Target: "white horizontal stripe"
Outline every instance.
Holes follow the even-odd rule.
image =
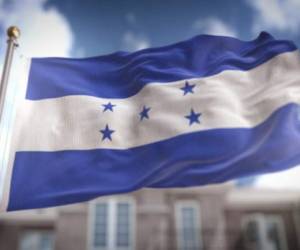
[[[184,81],[178,81],[165,84],[154,83],[146,86],[136,95],[125,99],[106,99],[88,96],[70,96],[36,101],[24,100],[18,113],[16,121],[15,132],[17,141],[15,151],[46,151],[92,149],[105,148],[124,149],[170,138],[181,134],[210,129],[221,128],[252,127],[262,122],[281,106],[291,102],[300,103],[300,70],[299,51],[282,54],[250,71],[226,71],[210,77],[189,80],[189,84],[195,84],[194,93],[183,96],[183,92],[180,88],[184,86]],[[201,124],[194,123],[191,127],[184,116],[189,114],[192,107],[195,112],[202,112],[200,119]],[[115,131],[112,135],[112,141],[106,140],[102,141],[102,134],[98,131],[104,128],[106,124]],[[151,107],[149,120],[139,121],[139,115],[144,105]],[[108,111],[104,112],[102,105],[110,102],[116,105],[113,112]]]

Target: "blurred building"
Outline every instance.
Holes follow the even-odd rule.
[[[291,192],[260,190],[249,188],[238,189],[230,184],[200,188],[184,189],[146,189],[128,194],[101,198],[91,202],[56,208],[8,213],[0,215],[0,250],[139,250],[245,250],[295,250],[300,249],[300,192]]]

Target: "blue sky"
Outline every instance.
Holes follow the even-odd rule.
[[[194,0],[155,0],[147,1],[129,0],[123,1],[119,0],[101,1],[90,0],[86,1],[58,0],[50,0],[45,4],[48,8],[55,7],[67,18],[74,35],[74,54],[78,48],[87,56],[112,52],[116,50],[133,50],[145,46],[160,46],[189,38],[198,34],[205,33],[231,35],[248,40],[257,36],[259,31],[266,29],[278,37],[296,40],[300,39],[297,25],[289,23],[295,21],[290,17],[294,15],[299,25],[298,13],[293,13],[296,7],[300,7],[295,0],[276,1],[252,0],[225,0],[221,1],[215,0],[206,1]],[[269,11],[274,12],[270,16]],[[281,23],[277,22],[281,18]],[[294,28],[296,32],[291,32]]]
[[[127,50],[131,51],[151,46],[161,46],[189,38],[196,35],[204,33],[235,36],[244,40],[254,39],[262,30],[266,30],[278,38],[294,40],[299,47],[300,43],[300,18],[298,12],[300,8],[300,0],[225,0],[221,1],[215,0],[204,1],[198,0],[153,0],[149,1],[133,0],[27,0],[20,1],[14,0],[0,0],[0,24],[2,28],[2,45],[5,41],[3,32],[7,26],[14,23],[20,26],[23,34],[21,48],[25,55],[32,56],[64,56],[83,57],[109,53],[119,50]]]
[[[263,30],[268,32],[277,38],[292,40],[300,47],[300,0],[210,0],[206,1],[194,0],[99,0],[0,0],[0,59],[2,63],[6,45],[6,28],[13,24],[20,27],[22,34],[20,41],[19,53],[29,57],[53,56],[70,57],[85,57],[111,53],[118,50],[132,51],[153,46],[161,46],[187,39],[199,34],[210,34],[234,36],[243,40],[252,40]],[[300,188],[299,179],[300,167],[282,173],[260,178],[259,182],[264,186],[281,187],[286,186]]]
[[[206,31],[206,25],[209,32],[213,32],[213,29],[218,29],[216,26],[225,26],[219,29],[224,29],[224,33],[228,33],[233,35],[238,34],[236,30],[240,30],[240,36],[246,39],[250,39],[254,36],[247,32],[243,32],[242,26],[246,27],[248,23],[252,22],[252,16],[247,10],[247,5],[240,3],[235,5],[234,0],[226,1],[198,1],[186,0],[144,1],[129,0],[125,1],[69,1],[50,0],[46,4],[47,7],[54,7],[64,14],[70,24],[75,36],[74,45],[74,50],[82,48],[87,55],[100,54],[110,52],[117,50],[133,50],[145,46],[159,46],[186,39]]]

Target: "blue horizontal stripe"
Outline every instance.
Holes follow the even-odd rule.
[[[278,54],[290,51],[297,50],[293,42],[276,40],[268,34],[263,31],[258,38],[250,42],[246,42],[233,38],[217,36],[200,35],[189,40],[169,46],[158,48],[151,48],[132,53],[120,52],[108,55],[84,59],[50,58],[36,58],[32,59],[26,98],[33,100],[60,97],[70,95],[84,95],[108,98],[126,98],[135,94],[141,90],[146,84],[154,82],[165,83],[180,80],[209,76],[220,73],[225,70],[249,70],[267,61]]]
[[[265,122],[253,128],[214,129],[182,135],[166,140],[125,150],[102,149],[75,151],[41,152],[17,152],[13,168],[8,210],[16,210],[60,205],[89,200],[99,196],[127,192],[146,187],[184,187],[223,182],[231,179],[285,169],[300,163],[300,135],[299,106],[295,104],[289,104],[276,111]]]

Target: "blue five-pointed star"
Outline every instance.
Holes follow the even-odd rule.
[[[184,117],[187,118],[189,121],[189,125],[192,125],[194,123],[200,123],[199,118],[201,115],[201,113],[195,113],[193,109],[191,109],[190,114]]]
[[[191,94],[195,93],[193,91],[194,86],[195,88],[195,84],[189,84],[187,80],[185,83],[185,86],[181,88],[180,89],[184,92],[183,95],[185,95],[189,93],[193,93]]]
[[[114,133],[116,131],[109,129],[108,125],[106,123],[106,125],[105,129],[99,131],[102,133],[102,141],[106,139],[112,140],[111,136],[113,132]]]
[[[151,108],[149,107],[144,106],[142,111],[139,113],[140,117],[140,121],[141,121],[145,118],[149,119],[149,115],[148,112],[149,112]]]
[[[107,104],[102,104],[103,108],[104,106],[103,112],[107,111],[108,110],[112,111],[113,113],[113,107],[117,106],[115,105],[110,102]]]

